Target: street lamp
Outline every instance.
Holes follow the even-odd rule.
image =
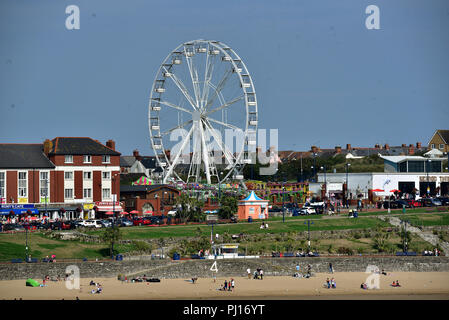
[[[283,222],[285,222],[285,208],[284,204],[285,200],[285,191],[284,182],[282,185],[282,202],[283,218]]]
[[[404,229],[403,234],[403,252],[407,252],[408,251],[407,234],[407,223],[409,223],[409,221],[407,220],[401,220],[400,224],[403,225]]]
[[[427,161],[427,165],[425,169],[426,170],[427,180],[427,197],[430,197],[430,190],[429,173],[429,169],[431,161],[431,159],[428,159]]]
[[[316,166],[316,157],[317,153],[313,153],[314,159],[313,157],[314,161],[314,164],[312,168],[314,169],[314,179],[315,181],[313,182],[317,182],[316,178],[316,174],[315,170]]]
[[[304,222],[304,224],[307,224],[308,228],[308,253],[310,253],[311,242],[310,241],[310,224],[314,224],[314,222],[309,220],[308,218],[307,222]]]
[[[113,219],[111,225],[112,230],[114,230],[115,226],[116,215],[115,210],[115,203],[117,198],[117,194],[112,194],[113,210]],[[112,239],[111,248],[112,260],[114,256],[114,235],[112,235]],[[120,174],[120,172],[113,174],[112,177],[112,187],[113,187],[114,186],[114,182],[116,178],[116,176]],[[111,187],[111,192],[112,190],[112,189]]]
[[[319,168],[324,171],[325,188],[324,200],[327,198],[328,198],[327,193],[327,187],[326,170],[326,166],[324,165]],[[326,211],[326,202],[324,201],[324,207]]]
[[[346,163],[345,168],[346,166],[346,193],[345,195],[347,208],[349,208],[348,196],[349,190],[349,181],[348,176],[349,166],[351,165],[350,163]]]

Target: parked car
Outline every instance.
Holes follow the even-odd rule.
[[[83,227],[96,228],[102,228],[102,225],[100,221],[96,220],[84,220],[80,222]]]
[[[133,225],[136,226],[148,225],[151,224],[151,220],[148,219],[150,218],[144,217],[138,217],[133,220]]]
[[[449,205],[449,197],[437,197],[437,198],[444,206]]]
[[[410,199],[408,200],[404,200],[407,201],[409,203],[410,207],[421,207],[422,205],[422,203],[417,200]]]
[[[405,205],[406,208],[411,208],[411,204],[408,201],[400,199],[398,200],[390,201],[390,208],[395,209],[401,209]],[[386,205],[386,208],[388,208],[388,201],[385,201]],[[384,206],[385,208],[385,203]]]
[[[113,221],[104,219],[99,221],[102,227],[109,228],[107,227],[112,227],[112,222]]]
[[[3,231],[23,231],[25,230],[23,226],[15,223],[16,224],[4,224],[3,227]]]
[[[31,231],[33,231],[37,230],[37,226],[35,224],[27,223],[23,223],[22,225],[24,229]]]
[[[440,206],[443,204],[438,199],[432,198],[422,198],[418,201],[421,202],[423,207],[429,207]]]
[[[301,208],[298,211],[300,215],[303,215],[316,214],[316,211],[314,207],[309,206],[305,206]]]
[[[122,227],[134,226],[133,221],[130,220],[125,218],[121,218],[117,220],[117,224]]]

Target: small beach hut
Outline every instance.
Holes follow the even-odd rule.
[[[245,220],[250,217],[253,219],[268,219],[268,200],[260,199],[252,190],[250,195],[244,199],[240,200],[238,206],[238,220]]]

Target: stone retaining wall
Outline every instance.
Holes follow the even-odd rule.
[[[21,263],[17,264],[7,263],[0,264],[0,280],[24,279],[29,278],[41,279],[46,275],[53,276],[64,275],[67,266],[72,265],[79,266],[81,278],[115,277],[119,274],[124,274],[129,276],[146,274],[148,277],[169,278],[213,277],[216,273],[217,277],[245,276],[248,267],[253,271],[257,268],[262,268],[266,276],[291,276],[295,271],[295,266],[299,262],[301,270],[305,270],[306,266],[310,264],[313,272],[327,272],[330,261],[333,265],[335,272],[365,272],[368,265],[374,265],[389,272],[410,271],[420,272],[433,271],[449,271],[449,258],[445,257],[321,257],[317,258],[272,258],[250,259],[237,259],[217,260],[218,273],[210,271],[214,260],[182,260],[178,261],[164,260],[139,260],[66,263]]]

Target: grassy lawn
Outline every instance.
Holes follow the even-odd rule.
[[[407,220],[414,226],[436,226],[449,225],[449,214],[445,213],[441,213],[439,214],[417,215],[408,215],[404,218]]]
[[[39,233],[28,234],[28,244],[32,257],[40,259],[55,254],[57,258],[80,258],[78,259],[86,258],[91,259],[107,257],[109,254],[109,247],[105,244],[98,244],[82,243],[75,241],[66,241],[54,239],[49,239],[43,236]],[[25,233],[16,233],[14,234],[0,234],[0,260],[9,260],[15,258],[25,259]],[[131,245],[122,244],[115,247],[121,252],[129,251]]]
[[[141,227],[134,227],[122,228],[123,239],[142,239],[172,237],[193,237],[199,235],[210,235],[211,227],[206,225],[188,225],[184,226],[150,227],[143,226]],[[281,221],[269,221],[269,229],[260,229],[259,222],[218,225],[214,225],[214,233],[224,234],[225,232],[231,234],[238,234],[242,233],[249,234],[254,234],[294,232],[308,231],[304,219],[290,219],[284,223]],[[374,228],[378,226],[385,227],[390,225],[375,218],[341,219],[321,219],[321,216],[309,216],[312,217],[317,217],[310,226],[310,230],[334,230],[355,229]],[[91,234],[100,234],[101,231],[87,231]]]

